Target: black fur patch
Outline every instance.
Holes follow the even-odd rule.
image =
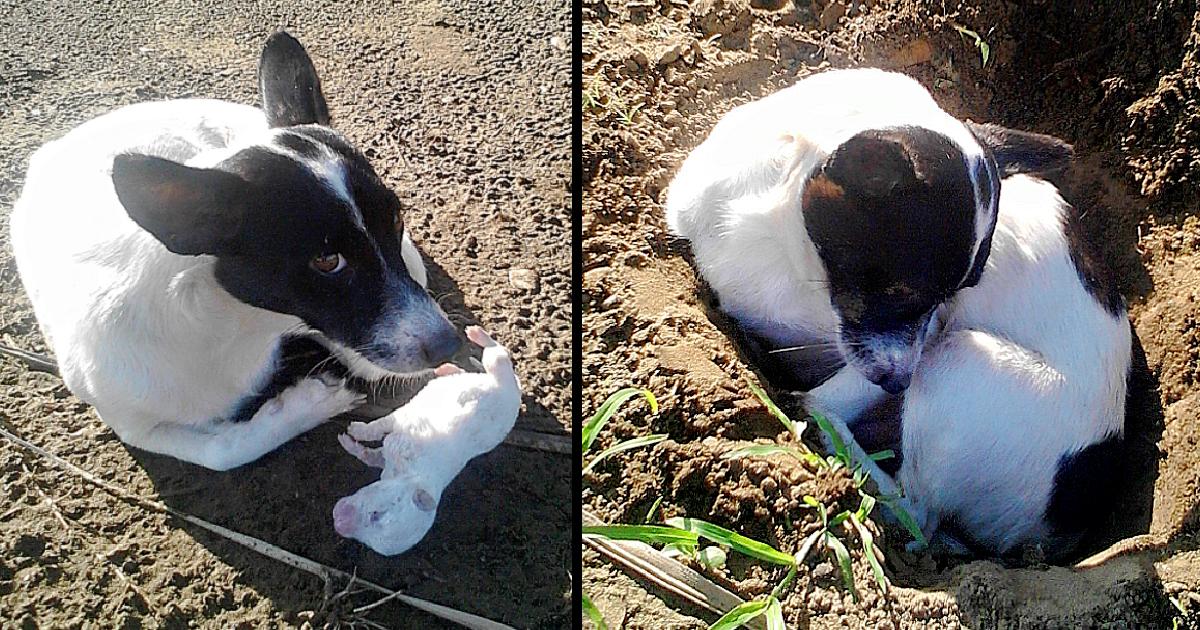
[[[290,130],[284,130],[276,136],[275,141],[278,145],[294,152],[301,157],[312,160],[319,160],[325,156],[322,146],[307,135],[302,133],[296,133]]]
[[[837,347],[823,344],[817,347],[807,348],[801,343],[797,349],[787,350],[779,348],[771,341],[738,324],[733,319],[735,340],[745,353],[749,362],[760,369],[770,385],[777,389],[797,391],[808,391],[818,386],[830,378],[846,364]]]
[[[1109,267],[1105,265],[1087,238],[1078,210],[1072,206],[1067,209],[1063,224],[1064,234],[1067,240],[1068,249],[1072,263],[1085,289],[1113,316],[1123,316],[1126,310],[1126,304],[1124,298],[1117,289],[1116,281]]]
[[[998,205],[1001,186],[1001,179],[995,161],[985,148],[986,159],[973,165],[975,170],[974,175],[979,186],[980,196],[978,200],[978,207],[991,213],[991,220],[981,241],[972,263],[972,267],[960,288],[966,288],[976,286],[980,280],[990,254],[991,247],[995,226],[998,220]]]
[[[829,277],[832,300],[848,328],[883,334],[915,328],[921,318],[956,291],[972,266],[976,209],[975,190],[962,152],[947,137],[923,128],[902,127],[893,129],[866,131],[852,138],[836,150],[812,179],[818,186],[807,185],[803,206],[806,228],[825,265]]]
[[[242,196],[244,209],[235,241],[241,245],[235,252],[217,255],[215,276],[224,289],[248,304],[296,316],[343,345],[354,348],[369,359],[385,364],[395,358],[392,349],[372,342],[371,330],[387,308],[400,313],[412,307],[435,311],[428,294],[410,277],[403,262],[395,218],[400,202],[378,178],[361,156],[334,144],[333,149],[342,156],[347,188],[354,199],[352,203],[338,196],[303,163],[290,156],[259,147],[243,150],[218,166],[242,177],[248,184]],[[335,277],[326,277],[314,272],[309,263],[315,256],[339,252],[347,261],[346,269]],[[334,132],[316,131],[316,127],[295,127],[289,133],[323,137]],[[367,233],[357,227],[355,214],[360,214]]]
[[[270,36],[264,46],[259,63],[259,77],[260,93],[263,99],[263,108],[271,127],[284,127],[302,124],[318,124],[327,125],[331,122],[329,112],[314,65],[304,48],[295,38],[283,31],[278,31]]]
[[[231,422],[241,422],[250,421],[263,405],[306,378],[327,374],[340,378],[346,378],[349,373],[347,368],[331,354],[325,346],[309,336],[287,336],[281,342],[275,370],[267,381],[258,391],[243,398],[226,419]]]
[[[1109,512],[1115,508],[1111,500],[1114,495],[1114,490],[1124,480],[1124,442],[1118,435],[1111,435],[1098,442],[1094,443],[1075,453],[1063,455],[1060,459],[1045,517],[1054,537],[1063,541],[1076,541],[1091,528],[1106,520]],[[1070,550],[1063,549],[1054,551],[1065,552]]]
[[[853,421],[851,430],[856,440],[866,453],[872,454],[891,449],[895,453],[894,457],[876,462],[882,471],[894,477],[898,472],[902,462],[901,444],[902,440],[902,417],[904,398],[902,394],[895,396],[889,395],[879,403],[866,410]]]
[[[1005,176],[1020,173],[1046,174],[1066,168],[1073,157],[1073,146],[1053,136],[1015,130],[992,124],[980,124],[968,121],[965,124],[983,146],[989,149],[998,167],[1000,173]]]

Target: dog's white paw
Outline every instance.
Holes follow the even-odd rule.
[[[323,420],[348,412],[364,402],[365,396],[344,386],[346,381],[339,379],[331,385],[321,376],[303,380],[287,390],[279,397],[284,400],[284,406],[296,412],[298,416],[319,416]]]

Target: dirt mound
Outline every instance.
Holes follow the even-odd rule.
[[[0,338],[5,344],[45,351],[7,246],[7,216],[20,190],[28,157],[41,144],[94,116],[128,103],[170,98],[209,97],[255,103],[257,55],[268,33],[282,25],[303,41],[317,63],[336,126],[360,147],[404,202],[406,223],[431,262],[431,287],[458,324],[480,323],[511,349],[527,396],[518,428],[562,433],[569,429],[570,285],[570,110],[570,11],[567,2],[315,2],[59,3],[52,7],[9,3],[0,18],[0,274]],[[434,527],[423,542],[406,554],[387,559],[335,534],[331,514],[334,501],[373,480],[373,473],[342,452],[335,438],[346,422],[336,419],[253,464],[228,473],[216,473],[125,448],[58,380],[0,360],[0,424],[116,485],[391,588],[524,628],[558,628],[570,624],[570,482],[574,469],[567,456],[504,446],[472,462],[447,490]],[[115,498],[0,438],[0,627],[64,627],[101,623],[113,627],[294,627],[363,622],[350,611],[374,599],[368,592],[340,599],[317,578],[255,554],[193,526]],[[449,627],[396,602],[366,612],[368,618],[387,627]]]
[[[1188,606],[1200,587],[1197,559],[1197,518],[1200,340],[1197,333],[1200,229],[1195,185],[1196,57],[1200,31],[1195,2],[1124,3],[1034,2],[1023,3],[803,0],[789,2],[708,0],[687,6],[663,0],[622,4],[591,0],[584,6],[584,409],[594,408],[611,391],[630,384],[653,389],[663,404],[659,416],[630,411],[618,417],[601,445],[648,433],[669,433],[669,441],[604,462],[585,482],[585,504],[610,522],[638,522],[660,497],[663,515],[707,518],[788,550],[813,526],[814,512],[797,508],[794,495],[839,488],[810,469],[772,461],[736,466],[719,456],[748,439],[778,440],[781,431],[743,385],[751,373],[697,284],[684,251],[669,240],[661,212],[665,189],[683,159],[728,110],[828,67],[873,66],[905,71],[921,81],[947,110],[958,116],[1058,135],[1076,145],[1078,161],[1059,183],[1070,201],[1087,210],[1082,221],[1086,235],[1112,265],[1146,354],[1149,369],[1137,389],[1145,399],[1131,415],[1131,428],[1148,457],[1143,476],[1153,495],[1113,498],[1123,506],[1113,532],[1148,534],[1118,544],[1105,562],[1079,570],[1035,564],[1011,568],[989,560],[942,567],[886,543],[889,575],[899,587],[882,596],[865,575],[856,576],[865,598],[855,605],[825,560],[809,561],[784,607],[794,627],[1024,627],[1169,626],[1173,618],[1193,623],[1170,602]],[[626,593],[635,587],[604,569],[588,566],[583,587],[612,621],[623,617],[628,627],[693,627],[703,624],[693,610]],[[746,598],[765,593],[780,576],[757,565],[732,564],[713,577]],[[885,540],[905,541],[902,533],[884,531]]]

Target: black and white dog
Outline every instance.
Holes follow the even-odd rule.
[[[330,128],[328,110],[314,66],[300,43],[281,31],[267,39],[258,68],[263,109],[214,100],[180,100],[132,105],[92,120],[38,150],[32,157],[24,190],[11,216],[11,236],[19,272],[69,390],[95,407],[102,419],[128,444],[216,469],[228,469],[251,461],[358,403],[361,395],[345,385],[347,375],[369,379],[420,371],[446,361],[461,345],[457,332],[425,290],[426,274],[420,255],[404,230],[399,201],[347,139]]]
[[[1123,430],[1132,338],[1123,300],[1080,239],[1077,215],[1051,184],[1029,175],[1064,167],[1071,157],[1071,147],[1051,137],[959,121],[942,110],[919,83],[900,74],[863,69],[826,72],[730,112],[685,162],[669,189],[666,206],[669,229],[690,242],[698,271],[744,335],[748,351],[779,386],[807,391],[806,407],[847,425],[855,435],[877,431],[881,415],[899,433],[902,459],[897,477],[908,507],[928,535],[938,532],[984,552],[1003,554],[1021,545],[1040,544],[1051,558],[1067,554],[1087,530],[1115,469]],[[894,485],[876,469],[881,486]]]

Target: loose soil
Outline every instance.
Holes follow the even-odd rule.
[[[86,120],[125,104],[167,98],[212,97],[255,104],[257,55],[268,33],[284,26],[305,44],[318,67],[337,127],[357,143],[406,204],[406,223],[431,263],[432,289],[458,324],[481,323],[513,351],[526,395],[518,428],[561,434],[569,430],[570,346],[570,14],[568,2],[409,0],[392,3],[327,1],[32,3],[5,0],[0,8],[0,272],[0,340],[9,345],[46,352],[12,262],[6,218],[20,191],[28,158],[38,146]],[[331,512],[334,501],[373,480],[371,472],[340,450],[335,438],[346,422],[335,420],[245,467],[221,474],[127,448],[56,379],[0,359],[0,422],[7,429],[130,491],[391,588],[523,628],[560,628],[570,623],[570,481],[574,468],[568,456],[504,446],[473,461],[446,491],[435,526],[423,542],[405,554],[388,559],[334,533]],[[363,621],[351,609],[376,599],[368,593],[340,599],[317,579],[179,521],[116,498],[0,438],[0,627],[322,627]],[[392,601],[364,615],[384,627],[448,628],[445,623]]]
[[[1200,303],[1200,220],[1197,216],[1200,130],[1200,18],[1195,1],[1113,3],[880,0],[732,0],[608,2],[584,2],[583,409],[593,409],[612,391],[631,384],[654,390],[663,408],[655,417],[635,404],[620,414],[601,437],[599,448],[639,434],[668,433],[667,442],[612,458],[585,479],[584,504],[608,522],[640,522],[659,497],[662,515],[703,517],[792,552],[817,523],[799,499],[808,493],[839,509],[858,504],[846,478],[782,461],[725,461],[719,455],[745,442],[786,439],[744,384],[756,375],[738,352],[689,265],[686,249],[668,238],[663,217],[664,191],[683,160],[727,111],[826,68],[873,66],[908,72],[924,84],[944,108],[957,116],[1055,134],[1075,144],[1077,163],[1057,182],[1083,214],[1084,231],[1116,273],[1149,366],[1135,389],[1144,400],[1130,416],[1130,432],[1146,454],[1139,488],[1112,497],[1121,510],[1093,551],[1114,543],[1104,560],[1085,570],[1046,566],[1035,557],[942,564],[903,552],[903,532],[880,531],[894,588],[882,595],[851,543],[861,601],[854,603],[828,558],[811,558],[784,602],[789,627],[1011,627],[1015,628],[1156,627],[1200,625],[1200,514],[1196,499],[1200,476]],[[694,628],[715,618],[644,588],[590,553],[585,556],[584,588],[612,624],[628,628]],[[728,567],[708,575],[747,599],[769,593],[782,571],[732,557]],[[954,25],[977,31],[989,47],[986,65],[971,36],[959,34]]]

